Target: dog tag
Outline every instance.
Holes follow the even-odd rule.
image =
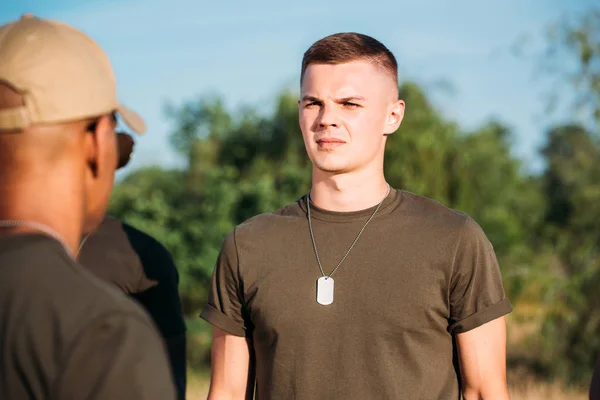
[[[333,302],[334,296],[334,281],[332,277],[325,276],[318,279],[317,284],[317,302],[322,305],[329,305]]]

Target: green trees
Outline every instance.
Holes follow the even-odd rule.
[[[541,178],[545,202],[545,213],[542,233],[553,255],[552,263],[548,267],[548,272],[553,278],[547,287],[548,295],[544,300],[549,309],[542,326],[542,361],[549,374],[564,377],[573,383],[589,379],[590,370],[600,350],[600,297],[598,291],[600,280],[600,163],[600,144],[591,133],[578,126],[567,125],[556,127],[549,132],[548,142],[543,151],[547,164],[547,169]]]

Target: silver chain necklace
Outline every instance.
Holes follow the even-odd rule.
[[[341,265],[355,245],[368,224],[372,220],[391,191],[390,185],[388,183],[388,189],[386,194],[361,229],[353,242],[337,265],[329,275],[325,274],[318,253],[311,221],[310,202],[311,204],[310,196],[311,190],[307,195],[306,201],[308,217],[308,222],[311,239],[318,265],[323,276],[317,280],[317,303],[324,305],[328,305],[333,302],[334,288],[334,281],[332,276]]]
[[[56,231],[48,226],[44,224],[32,221],[16,220],[0,220],[0,228],[14,228],[27,227],[38,230],[45,233],[50,236],[57,241],[62,245],[69,256],[73,257],[71,250],[62,236]]]

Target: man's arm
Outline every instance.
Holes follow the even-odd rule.
[[[457,334],[456,338],[462,382],[462,389],[465,400],[477,400],[482,399],[505,400],[509,399],[506,378],[506,332],[505,317],[500,317],[466,332]]]
[[[208,400],[241,400],[253,398],[254,384],[254,361],[252,341],[252,323],[247,309],[244,302],[244,295],[240,285],[241,277],[238,260],[238,253],[234,230],[228,235],[224,241],[215,266],[208,301],[200,316],[213,326],[212,355],[212,368],[211,381]]]
[[[250,346],[246,338],[229,334],[221,329],[215,327],[213,330],[212,353],[212,371],[209,395],[207,400],[248,400],[253,398],[254,384],[254,376],[253,369],[251,365]]]

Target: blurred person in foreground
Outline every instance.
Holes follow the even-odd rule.
[[[311,190],[294,203],[250,219],[237,226],[225,239],[216,265],[209,300],[201,316],[214,325],[210,399],[241,399],[255,391],[258,399],[507,399],[505,315],[512,309],[503,287],[500,271],[492,245],[478,224],[470,216],[450,209],[431,199],[389,186],[384,175],[384,153],[387,137],[399,129],[406,105],[399,99],[396,57],[381,43],[369,36],[352,32],[328,36],[311,45],[302,58],[299,121],[307,153],[313,165]]]
[[[139,305],[82,268],[74,259],[83,233],[94,230],[102,220],[112,188],[117,161],[117,144],[115,129],[118,114],[137,133],[145,132],[145,123],[138,115],[118,103],[114,76],[108,58],[96,43],[82,32],[61,23],[24,15],[21,19],[0,27],[0,311],[0,399],[175,399],[175,390],[164,345],[150,318]]]
[[[79,249],[78,260],[82,266],[103,280],[110,283],[139,302],[149,314],[159,329],[167,348],[171,368],[177,389],[178,399],[185,400],[186,382],[186,327],[178,290],[179,276],[175,263],[169,251],[157,240],[150,235],[110,215],[106,215],[99,227],[94,231],[85,235]],[[129,134],[119,132],[117,135],[119,147],[119,169],[124,167],[129,163],[134,147],[134,140]]]

